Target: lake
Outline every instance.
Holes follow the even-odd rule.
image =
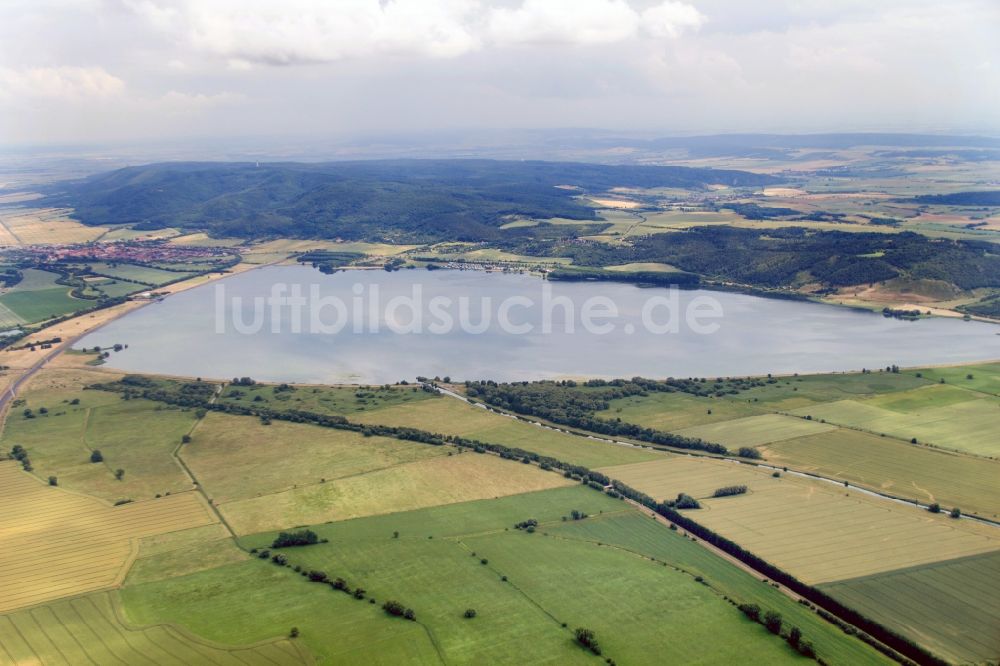
[[[1000,325],[937,318],[906,322],[867,312],[806,302],[771,299],[726,292],[639,287],[625,284],[552,282],[527,275],[444,270],[346,271],[327,276],[307,266],[277,266],[254,270],[180,293],[127,314],[85,337],[75,347],[129,345],[109,358],[108,367],[130,372],[225,378],[249,376],[262,381],[312,383],[386,383],[423,376],[506,381],[567,377],[707,377],[796,372],[804,373],[966,362],[1000,358]]]

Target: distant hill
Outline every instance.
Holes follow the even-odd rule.
[[[71,206],[82,223],[96,225],[135,223],[142,228],[178,227],[203,229],[219,236],[329,238],[411,241],[462,240],[491,240],[499,235],[498,229],[512,214],[540,218],[560,217],[584,221],[597,221],[594,210],[573,197],[582,193],[604,192],[613,187],[666,187],[700,189],[712,184],[758,187],[778,182],[774,177],[741,171],[665,166],[614,166],[576,163],[476,160],[395,160],[314,164],[290,163],[166,163],[121,169],[63,185],[46,199],[49,205]],[[578,189],[557,188],[570,184]]]
[[[1000,190],[987,190],[985,191],[968,191],[945,194],[916,196],[908,200],[916,203],[958,206],[984,206],[991,207],[1000,206]]]

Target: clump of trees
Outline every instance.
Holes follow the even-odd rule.
[[[277,548],[312,545],[320,543],[320,539],[316,533],[308,529],[292,532],[282,532],[272,541],[272,548]]]
[[[538,521],[535,519],[527,519],[529,520],[522,521],[514,525],[515,529],[524,530],[534,531],[538,524]]]
[[[674,509],[700,509],[701,507],[699,502],[694,497],[682,492],[678,494],[676,499],[668,501],[664,504],[667,506]]]
[[[14,444],[10,452],[9,457],[20,462],[24,471],[29,472],[33,471],[33,468],[30,459],[26,450],[22,445]]]
[[[720,487],[713,492],[713,497],[723,497],[744,494],[746,493],[748,489],[746,485],[732,485],[730,486]]]
[[[578,644],[590,650],[594,655],[601,655],[602,652],[599,644],[593,631],[583,627],[575,629],[574,633],[575,639]]]
[[[414,621],[416,618],[413,610],[394,600],[390,600],[383,603],[382,608],[389,615],[397,617],[402,617],[408,620]]]

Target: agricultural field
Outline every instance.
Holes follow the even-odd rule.
[[[171,239],[177,236],[180,232],[176,229],[171,228],[155,229],[136,229],[126,225],[112,227],[98,239],[103,242],[126,241],[139,241]]]
[[[139,540],[138,552],[123,584],[128,585],[168,579],[222,566],[235,562],[243,562],[247,554],[237,546],[226,526],[219,522],[207,525],[146,537]]]
[[[84,243],[98,240],[108,229],[104,227],[84,225],[70,218],[68,210],[51,208],[14,208],[0,210],[0,247],[7,247],[43,244],[65,244]]]
[[[745,485],[753,489],[759,484],[766,485],[770,482],[770,471],[725,460],[672,455],[659,460],[603,468],[599,470],[603,473],[649,495],[659,501],[673,499],[680,493],[685,493],[697,499],[709,498],[716,489],[724,486]]]
[[[879,434],[884,434],[906,440],[914,438],[919,442],[984,456],[1000,456],[1000,443],[996,436],[996,425],[1000,416],[1000,398],[973,391],[969,391],[939,384],[931,385],[903,393],[860,400],[843,400],[796,409],[790,413]]]
[[[440,397],[410,405],[388,407],[363,413],[350,418],[358,422],[411,427],[446,434],[457,435],[492,443],[523,449],[592,468],[655,459],[662,455],[653,451],[614,445],[544,428],[486,410],[449,397]]]
[[[169,241],[173,245],[210,247],[234,247],[242,245],[246,242],[242,239],[228,238],[214,238],[203,232],[196,232],[171,237]]]
[[[836,430],[834,426],[815,421],[775,414],[764,414],[675,430],[676,434],[695,439],[700,439],[721,444],[731,449],[737,449],[742,446],[754,447],[762,444]]]
[[[838,582],[821,586],[825,591],[889,627],[910,634],[939,654],[959,662],[994,662],[1000,652],[1000,633],[996,631],[1000,617],[1000,553],[992,553],[955,559]]]
[[[605,269],[610,271],[631,272],[677,272],[679,269],[668,264],[653,262],[638,262],[611,266],[606,266]]]
[[[76,310],[92,306],[94,302],[73,298],[70,294],[71,286],[56,284],[57,274],[30,268],[22,271],[24,277],[18,284],[0,295],[0,306],[17,316],[24,323],[28,323],[40,321],[69,313]]]
[[[558,538],[583,540],[591,543],[618,548],[666,563],[690,574],[703,577],[706,585],[738,602],[758,604],[762,609],[772,609],[780,613],[788,625],[798,626],[806,637],[815,642],[818,654],[829,664],[877,663],[889,661],[858,640],[844,634],[800,604],[792,603],[784,594],[753,576],[732,566],[689,538],[664,538],[663,525],[651,520],[639,511],[600,514],[584,521],[571,521],[547,528],[548,533]]]
[[[95,262],[90,265],[94,273],[139,283],[153,287],[191,276],[195,272],[180,272],[163,270],[156,268],[125,263],[115,264],[99,263]]]
[[[215,501],[224,505],[229,502],[282,492],[309,485],[336,481],[398,466],[445,456],[453,447],[442,447],[381,437],[364,437],[361,433],[279,421],[266,426],[254,417],[229,415],[212,412],[208,414],[191,434],[191,443],[183,445],[180,454]]]
[[[831,664],[883,663],[880,655],[770,588],[616,500],[578,486],[319,525],[313,528],[330,543],[286,550],[290,563],[342,577],[378,603],[371,604],[307,581],[290,570],[255,559],[172,579],[124,586],[122,597],[127,617],[138,623],[170,622],[205,631],[208,639],[241,645],[275,636],[275,627],[298,626],[301,640],[321,663],[397,663],[404,658],[413,663],[525,663],[530,662],[593,663],[596,659],[573,643],[571,630],[578,625],[593,628],[606,655],[623,663],[657,663],[665,652],[683,660],[724,661],[745,658],[768,663],[794,663],[800,659],[785,643],[746,619],[722,597],[728,594],[765,602],[799,627]],[[577,533],[575,528],[600,530],[604,521],[636,521],[627,535],[641,535],[656,552],[647,554],[637,548],[600,546],[591,533]],[[390,618],[378,608],[383,599],[396,598],[415,610],[416,623]],[[529,516],[541,523],[535,535],[509,528]],[[274,535],[270,533],[242,538],[244,546],[266,547]],[[562,522],[573,508],[591,515],[585,520]],[[695,580],[695,571],[713,577],[706,583]],[[475,608],[476,618],[462,618],[465,608]],[[630,604],[610,603],[624,596]]]
[[[989,364],[945,367],[925,368],[918,371],[907,371],[907,374],[920,373],[924,379],[936,383],[943,379],[948,385],[955,386],[968,390],[1000,396],[1000,363],[991,363]]]
[[[710,397],[701,397],[679,392],[656,392],[641,396],[631,396],[610,401],[608,410],[595,412],[595,416],[606,419],[620,418],[626,422],[666,431],[670,431],[722,422],[729,420],[766,413],[766,409],[750,402],[734,400],[721,400]]]
[[[246,647],[231,647],[206,641],[176,626],[160,624],[136,628],[123,621],[119,601],[114,593],[104,592],[74,598],[0,616],[0,661],[9,664],[126,664],[153,663],[174,666],[197,663],[210,663],[225,666],[233,665],[278,666],[309,663],[311,657],[289,639],[276,639]]]
[[[37,374],[22,395],[21,401],[7,417],[1,441],[5,452],[17,443],[27,450],[36,473],[41,479],[56,475],[61,486],[112,501],[123,499],[150,499],[156,495],[191,489],[192,483],[173,457],[173,452],[197,421],[194,412],[142,400],[123,401],[118,394],[82,389],[86,384],[109,379],[106,374],[93,371],[53,369]],[[94,450],[99,450],[103,459],[95,463],[90,460]],[[115,477],[116,469],[124,469],[124,475],[120,480]],[[28,419],[23,410],[31,410],[32,417]]]
[[[477,499],[492,498],[573,484],[559,474],[541,471],[538,467],[487,455],[456,451],[454,455],[447,455],[389,467],[332,481],[313,483],[277,493],[219,504],[219,508],[238,535],[334,520],[340,520]]]
[[[806,582],[815,584],[847,579],[954,558],[1000,550],[1000,536],[995,528],[976,524],[967,520],[957,521],[944,514],[934,515],[924,510],[873,498],[826,483],[783,475],[779,478],[766,477],[744,495],[702,500],[703,509],[694,511],[692,518],[750,550]]]
[[[833,431],[766,444],[758,447],[769,464],[790,467],[800,471],[817,474],[928,504],[936,502],[947,508],[960,507],[964,513],[1000,519],[1000,462],[969,455],[959,454],[911,444],[895,439],[842,428]]]
[[[133,539],[208,524],[215,521],[208,508],[196,494],[191,492],[118,506],[51,486],[23,471],[15,460],[0,462],[0,502],[5,507],[0,519],[0,533],[5,547],[0,552],[0,587],[5,591],[0,600],[0,613],[71,595],[110,588],[121,583],[134,555]]]

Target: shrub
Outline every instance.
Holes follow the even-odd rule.
[[[308,573],[308,577],[311,582],[326,582],[328,578],[326,573],[320,570],[310,570]]]
[[[292,627],[289,632],[289,637],[291,638],[295,638],[299,636],[299,629],[296,627]]]
[[[760,622],[761,610],[759,606],[755,604],[740,604],[738,608],[750,619],[756,622]]]
[[[401,603],[393,600],[389,600],[383,603],[382,608],[387,614],[399,617],[403,616],[406,609]]]
[[[960,508],[956,507],[954,507],[950,512],[950,517],[956,519],[961,517],[961,512]]]
[[[775,634],[780,634],[782,626],[782,616],[778,613],[774,611],[767,611],[764,616],[763,623],[768,630]]]
[[[929,505],[927,510],[932,513],[940,513],[941,509],[939,503],[936,502]]]
[[[103,456],[100,450],[94,449],[90,456],[90,463],[99,463],[104,461]]]
[[[469,608],[464,611],[463,617],[467,619],[471,619],[476,617],[477,613],[475,609]]]
[[[58,481],[56,476],[49,476],[48,479],[48,484],[51,486],[56,486],[58,485]]]

